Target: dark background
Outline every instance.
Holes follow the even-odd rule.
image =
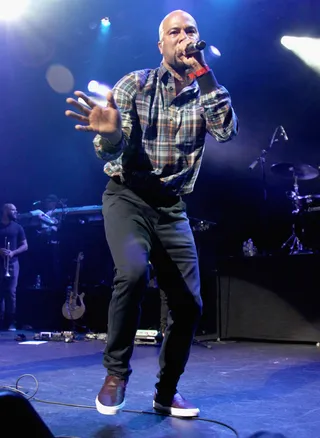
[[[218,223],[205,239],[209,251],[205,256],[210,264],[210,250],[226,255],[241,254],[242,242],[251,237],[260,252],[276,253],[290,234],[291,205],[285,194],[292,186],[292,181],[279,179],[269,171],[272,164],[281,161],[319,165],[319,152],[320,76],[279,43],[282,35],[290,35],[319,37],[320,3],[315,1],[287,0],[179,0],[156,1],[144,0],[129,1],[121,0],[53,0],[44,2],[34,1],[25,18],[17,23],[0,23],[0,77],[2,102],[0,116],[0,154],[1,202],[14,202],[21,213],[32,209],[32,202],[52,193],[68,200],[68,206],[101,204],[101,196],[108,179],[102,170],[103,164],[94,154],[91,135],[75,131],[73,123],[64,116],[66,98],[76,89],[87,91],[88,82],[93,79],[111,86],[126,73],[136,69],[157,67],[161,60],[157,47],[159,22],[169,12],[180,7],[196,17],[202,38],[219,48],[223,56],[209,61],[218,79],[230,92],[240,123],[240,132],[237,138],[227,144],[219,144],[208,137],[203,165],[194,192],[186,198],[189,215]],[[81,238],[90,243],[90,257],[96,269],[102,271],[107,250],[102,225],[92,232],[70,227],[63,243],[70,251],[69,261],[76,257]],[[266,206],[263,201],[261,171],[258,165],[252,173],[247,167],[269,143],[277,125],[284,125],[290,141],[277,143],[267,156],[266,169],[268,200]],[[55,92],[46,79],[48,68],[57,63],[70,70],[75,81],[72,89],[64,93]],[[320,193],[320,182],[319,178],[299,183],[301,194]],[[112,24],[107,31],[101,32],[100,19],[109,16]],[[263,207],[267,212],[268,227],[263,226]]]

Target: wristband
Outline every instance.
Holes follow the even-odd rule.
[[[209,71],[210,69],[210,67],[208,66],[204,66],[198,70],[189,74],[188,75],[189,78],[193,80],[203,75]]]

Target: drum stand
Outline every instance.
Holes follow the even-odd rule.
[[[293,222],[292,227],[292,233],[290,237],[282,244],[281,249],[283,249],[289,245],[291,244],[289,254],[292,255],[302,253],[306,252],[305,251],[303,245],[298,237],[295,232],[295,225]]]
[[[288,239],[282,244],[281,249],[283,249],[290,245],[290,250],[289,255],[292,255],[306,252],[303,245],[301,241],[297,235],[295,230],[296,226],[294,221],[292,224],[292,233]],[[295,208],[292,212],[293,215],[298,215],[300,212],[299,197],[299,193],[298,178],[294,173],[294,179],[293,190],[291,193],[290,197],[292,201]],[[302,228],[302,236],[304,230]]]

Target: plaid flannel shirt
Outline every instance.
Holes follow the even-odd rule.
[[[169,189],[173,194],[182,195],[192,192],[200,167],[204,151],[206,133],[210,134],[219,142],[226,142],[236,135],[238,130],[238,121],[231,104],[230,96],[225,87],[219,86],[212,91],[202,93],[199,78],[176,95],[174,78],[162,63],[159,68],[136,71],[124,76],[115,86],[113,90],[114,97],[122,117],[122,126],[123,136],[121,142],[115,146],[110,145],[102,136],[98,135],[94,138],[94,145],[97,156],[106,162],[103,170],[109,177],[119,176],[123,182],[141,183],[148,188],[148,180],[156,179],[163,186]]]

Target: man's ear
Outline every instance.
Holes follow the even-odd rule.
[[[161,41],[158,42],[158,46],[161,56],[163,53],[163,49],[162,48],[163,42]]]

